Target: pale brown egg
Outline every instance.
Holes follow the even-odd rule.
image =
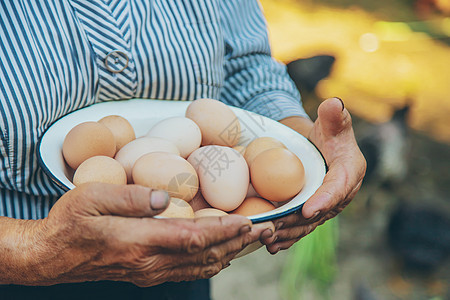
[[[199,210],[194,213],[195,218],[208,217],[216,217],[225,216],[229,214],[221,210],[213,208],[205,208]]]
[[[189,202],[194,198],[198,190],[199,182],[197,174],[191,164],[181,157],[172,153],[156,152],[146,154],[137,160],[132,170],[132,175],[134,183],[155,189],[162,189],[167,191],[171,197],[179,198]]]
[[[63,143],[63,149],[62,149],[64,158],[67,163],[72,169],[76,170],[81,163],[87,159],[94,156],[104,156],[113,157],[116,149],[116,145],[114,136],[110,130],[104,125],[97,122],[84,122],[72,128],[66,136]]]
[[[253,186],[258,194],[267,200],[279,202],[289,200],[298,194],[303,187],[305,178],[305,173],[303,165],[300,159],[294,154],[288,150],[283,148],[272,148],[261,153],[255,158],[250,167],[251,181]]]
[[[104,156],[94,156],[82,162],[75,172],[73,179],[73,183],[76,187],[84,183],[95,182],[107,183],[114,184],[121,184],[125,185],[127,182],[126,174],[124,169],[120,163],[110,157]]]
[[[132,183],[132,169],[136,161],[141,157],[146,154],[154,152],[165,152],[172,153],[178,156],[180,153],[177,147],[171,142],[167,140],[155,137],[142,137],[134,140],[129,143],[120,149],[115,155],[115,159],[121,163],[127,173],[127,177],[128,183]]]
[[[244,158],[246,159],[248,165],[251,166],[251,164],[256,157],[256,156],[265,151],[269,149],[276,148],[286,148],[286,146],[282,143],[276,139],[271,137],[262,137],[254,139],[248,146],[247,146],[244,154]]]
[[[113,134],[115,138],[116,144],[116,152],[120,150],[123,146],[127,144],[136,138],[134,130],[132,126],[127,119],[121,116],[117,115],[112,115],[102,118],[97,122],[104,125],[110,129]]]
[[[166,210],[158,215],[159,216],[167,218],[194,218],[194,212],[192,208],[189,204],[189,203],[184,200],[178,198],[172,197],[170,200],[169,206],[166,209]]]
[[[233,149],[228,147],[214,145],[210,145],[199,148],[189,156],[188,160],[194,167],[198,174],[200,182],[202,195],[211,206],[226,211],[230,211],[236,209],[244,200],[247,193],[249,181],[249,170],[244,158],[240,153]]]
[[[193,120],[199,127],[202,134],[202,145],[217,145],[233,147],[239,142],[241,131],[240,123],[234,112],[225,104],[217,100],[211,99],[197,99],[189,105],[186,111],[186,117]]]
[[[172,117],[163,120],[154,125],[149,131],[146,136],[149,137],[157,137],[162,138],[168,140],[172,142],[176,145],[180,152],[180,154],[183,158],[187,158],[192,152],[200,147],[201,142],[202,138],[200,129],[196,123],[189,118],[181,117]]]
[[[232,212],[232,214],[237,214],[245,216],[250,216],[258,214],[267,212],[272,210],[276,207],[270,202],[264,199],[257,197],[249,197],[251,198],[246,198],[243,202],[237,209]]]

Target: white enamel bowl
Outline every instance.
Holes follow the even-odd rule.
[[[86,121],[96,121],[108,115],[120,115],[127,119],[134,128],[137,137],[144,135],[154,124],[163,119],[175,116],[184,116],[186,109],[190,102],[184,101],[170,101],[139,99],[104,102],[87,107],[68,114],[51,125],[41,138],[38,149],[40,165],[51,178],[57,184],[67,191],[74,188],[71,179],[73,175],[64,161],[62,154],[62,146],[65,136],[74,126]],[[255,223],[272,220],[285,216],[301,209],[303,204],[318,188],[322,184],[326,171],[326,166],[320,152],[304,137],[293,130],[276,121],[239,108],[232,107],[241,124],[241,140],[239,144],[246,145],[255,138],[264,136],[273,137],[281,141],[294,153],[301,159],[305,169],[305,185],[301,192],[291,200],[283,205],[269,212],[248,217]]]

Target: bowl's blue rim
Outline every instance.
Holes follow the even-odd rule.
[[[46,134],[49,129],[50,129],[51,125],[44,131],[44,132],[41,136],[38,142],[37,147],[38,164],[43,170],[46,175],[59,187],[65,192],[71,191],[70,190],[70,188],[63,183],[55,176],[53,174],[47,166],[44,161],[41,154],[41,144],[45,134]],[[58,120],[56,120],[53,124],[57,121]]]
[[[70,188],[63,183],[52,173],[43,160],[41,153],[41,144],[43,139],[45,135],[52,126],[61,119],[86,107],[83,107],[61,117],[54,121],[43,133],[39,139],[37,146],[38,163],[43,170],[46,175],[49,176],[52,181],[65,192],[70,191]],[[302,209],[306,201],[302,203],[297,206],[270,216],[251,218],[253,217],[249,217],[253,224],[261,223],[268,221],[272,221],[297,212],[301,212]],[[315,148],[322,158],[325,168],[325,175],[327,174],[329,169],[325,159],[323,155],[316,145],[307,138],[299,134],[300,136],[304,138]],[[292,130],[294,130],[285,125],[280,123],[281,124]],[[125,101],[134,100],[134,99],[125,100]],[[236,107],[240,110],[242,108]],[[101,104],[100,102],[95,104]]]

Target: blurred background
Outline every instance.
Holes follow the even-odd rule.
[[[450,299],[450,106],[450,0],[261,0],[268,22],[273,53],[275,58],[287,64],[289,73],[300,89],[305,108],[312,118],[316,118],[316,109],[323,99],[335,96],[341,97],[352,114],[355,133],[368,164],[367,175],[359,194],[344,212],[332,221],[322,226],[288,250],[272,256],[262,249],[235,261],[212,280],[212,299],[346,299],[365,300],[388,299]]]

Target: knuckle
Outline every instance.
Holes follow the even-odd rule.
[[[200,275],[200,278],[203,279],[208,279],[219,273],[221,271],[222,265],[221,263],[217,263],[210,266],[209,266],[203,270],[202,271]]]
[[[206,252],[206,253],[203,258],[203,264],[212,264],[217,262],[221,260],[222,256],[221,252],[220,250],[216,248],[213,248]]]
[[[206,246],[206,240],[203,234],[195,230],[190,230],[186,228],[185,228],[180,231],[181,239],[183,242],[183,244],[188,253],[193,254],[193,253],[197,253],[203,250]]]
[[[126,207],[132,210],[133,210],[136,208],[136,204],[134,200],[135,197],[133,197],[133,189],[124,187],[121,187],[120,193],[122,198],[125,203]]]

